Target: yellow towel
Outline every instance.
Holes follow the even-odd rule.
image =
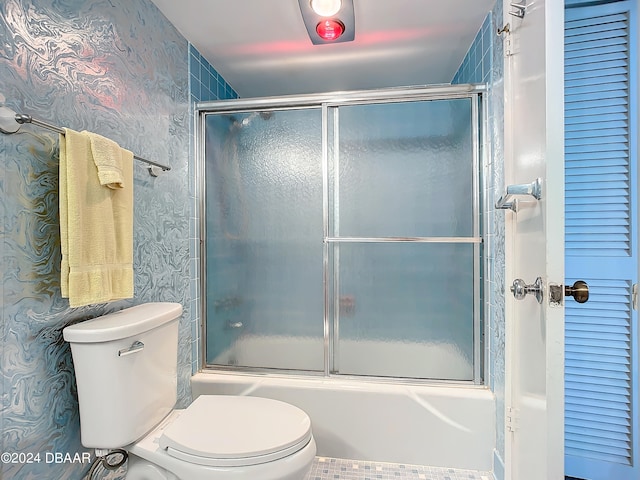
[[[66,134],[60,137],[60,221],[62,254],[61,275],[62,297],[69,298],[70,306],[75,307],[133,297],[133,154],[118,147],[114,158],[107,159],[102,180],[111,184],[102,186],[97,163],[105,164],[104,151],[96,152],[98,159],[95,159],[91,140],[92,134],[65,129]]]
[[[91,132],[83,131],[82,134],[88,135],[90,140],[93,159],[97,168],[98,177],[101,185],[111,188],[123,188],[123,165],[130,165],[132,158],[132,154],[130,159],[123,159],[123,155],[132,153],[119,147],[117,143],[107,138]]]

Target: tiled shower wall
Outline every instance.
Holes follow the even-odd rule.
[[[94,131],[111,138],[142,157],[171,165],[172,170],[153,179],[139,161],[134,165],[134,245],[135,299],[73,309],[59,296],[58,135],[26,124],[17,135],[0,135],[0,262],[2,272],[0,318],[2,333],[0,352],[0,427],[2,432],[1,451],[29,453],[85,453],[80,443],[78,410],[70,349],[61,336],[66,325],[136,304],[153,301],[179,301],[186,309],[180,324],[179,367],[179,405],[184,405],[190,401],[189,379],[192,372],[193,291],[191,285],[195,231],[190,146],[191,93],[205,100],[204,94],[218,96],[220,84],[226,96],[234,94],[218,75],[215,86],[201,73],[196,76],[207,89],[189,90],[190,46],[149,0],[2,0],[0,10],[0,100],[13,109],[60,126]],[[88,468],[88,464],[0,463],[0,478],[31,478],[80,479]]]
[[[192,323],[192,372],[195,373],[200,367],[201,330],[200,321],[200,285],[199,270],[200,254],[200,222],[197,192],[197,182],[200,181],[197,171],[195,151],[195,134],[192,133],[190,149],[192,153],[189,165],[189,186],[190,208],[189,230],[190,266],[190,284]],[[197,102],[204,101],[233,99],[238,98],[238,94],[200,53],[194,46],[189,44],[189,88],[192,108]],[[192,124],[194,118],[192,113],[191,118]],[[191,131],[196,132],[192,125]]]
[[[483,170],[486,177],[486,189],[485,193],[486,216],[485,250],[487,258],[485,301],[486,306],[485,317],[488,324],[488,336],[485,340],[488,351],[488,384],[496,396],[496,458],[494,458],[494,474],[498,480],[504,477],[502,462],[505,450],[505,386],[504,339],[505,325],[504,292],[505,259],[504,244],[505,233],[504,212],[495,210],[494,203],[504,191],[504,129],[503,47],[502,40],[496,33],[502,26],[503,14],[502,1],[498,0],[492,11],[485,20],[454,78],[452,83],[486,83],[488,87],[488,127],[486,132],[484,147],[487,153]]]

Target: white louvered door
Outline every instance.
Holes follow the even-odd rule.
[[[637,182],[636,125],[637,88],[636,77],[637,63],[635,17],[636,0],[622,1],[596,6],[582,6],[575,0],[568,0],[565,20],[565,263],[567,285],[580,278],[590,285],[590,299],[584,306],[567,299],[565,311],[565,471],[568,476],[593,480],[636,480],[640,478],[638,463],[638,390],[637,321],[632,306],[632,288],[638,277],[636,186]]]

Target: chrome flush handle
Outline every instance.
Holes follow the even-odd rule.
[[[517,300],[521,300],[525,298],[529,294],[533,294],[540,305],[543,299],[543,295],[542,280],[539,276],[532,285],[527,285],[525,281],[521,279],[514,280],[512,285],[510,289],[514,296]]]
[[[117,355],[121,357],[129,355],[139,352],[143,350],[145,345],[141,342],[140,341],[136,341],[132,343],[132,345],[128,348],[119,350]]]

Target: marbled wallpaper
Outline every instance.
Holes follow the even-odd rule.
[[[71,310],[59,289],[58,158],[57,134],[27,124],[15,135],[0,135],[0,258],[2,274],[0,389],[1,452],[42,453],[41,463],[0,463],[0,477],[8,479],[81,479],[89,464],[44,462],[46,452],[76,453],[85,451],[79,441],[79,417],[70,349],[61,336],[65,325],[133,305],[151,301],[174,301],[186,306],[180,326],[179,370],[179,403],[185,405],[190,399],[189,380],[192,370],[192,346],[189,229],[192,204],[189,194],[189,120],[188,43],[149,0],[1,0],[0,5],[0,92],[7,106],[56,125],[94,131],[111,138],[140,156],[171,165],[172,170],[154,179],[138,161],[134,169],[134,243],[135,299]]]
[[[111,138],[140,156],[172,165],[172,170],[156,178],[149,176],[144,166],[136,161],[134,185],[135,210],[134,233],[135,299],[71,310],[59,290],[58,161],[57,134],[26,124],[17,135],[0,135],[0,261],[2,273],[1,292],[0,407],[1,451],[31,453],[80,453],[79,420],[70,349],[61,336],[65,325],[147,301],[176,301],[186,308],[180,326],[179,370],[179,402],[183,407],[190,399],[189,378],[197,363],[197,337],[198,245],[193,163],[190,154],[190,101],[236,97],[235,93],[148,0],[1,0],[0,5],[0,100],[10,107],[57,125],[94,131]],[[81,479],[89,464],[41,463],[0,463],[0,479]],[[490,318],[492,334],[493,391],[500,389],[500,318],[498,301]],[[495,297],[499,297],[502,282],[494,281]],[[497,251],[489,253],[499,258],[499,242],[494,242]],[[494,183],[500,183],[497,169]]]
[[[495,202],[502,194],[505,187],[504,174],[504,85],[504,63],[502,39],[496,35],[497,30],[502,27],[503,11],[503,2],[499,0],[485,20],[454,78],[452,83],[485,83],[489,86],[488,97],[488,128],[484,146],[489,154],[483,171],[486,176],[485,206],[485,253],[487,257],[485,300],[485,318],[488,336],[485,340],[485,345],[488,349],[487,382],[496,397],[496,454],[494,469],[494,474],[497,479],[505,478],[502,464],[505,454],[505,295],[504,287],[505,283],[505,212],[494,209]]]

